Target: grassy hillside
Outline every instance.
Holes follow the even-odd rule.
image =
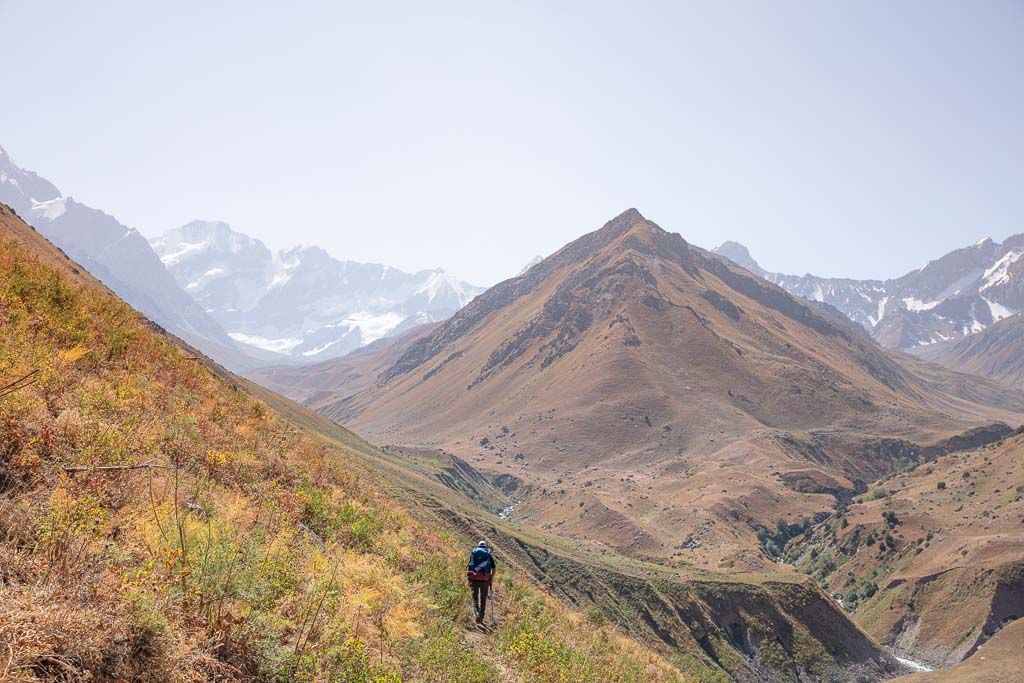
[[[487,639],[470,633],[462,548],[444,531],[425,524],[380,491],[357,464],[359,441],[325,440],[214,373],[42,241],[8,210],[0,205],[0,507],[0,680],[130,680],[531,681],[690,680],[669,664],[611,627],[569,612],[523,577],[504,575],[500,581],[502,625]]]
[[[938,667],[953,665],[974,653],[980,645],[1024,613],[1024,444],[1024,436],[1019,431],[996,443],[939,457],[878,482],[869,492],[853,500],[848,508],[810,531],[808,538],[788,546],[786,554],[830,591],[840,596],[858,623],[879,640],[900,653]]]

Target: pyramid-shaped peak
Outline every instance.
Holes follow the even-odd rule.
[[[656,240],[668,235],[669,233],[653,222],[646,218],[636,208],[630,208],[609,221],[593,234],[599,244],[608,244],[630,236],[655,239]]]
[[[631,208],[605,223],[601,228],[585,234],[571,242],[542,262],[547,266],[539,270],[527,269],[536,278],[542,278],[559,268],[571,263],[581,263],[597,254],[610,249],[609,254],[615,254],[630,250],[635,251],[662,252],[672,256],[684,257],[689,245],[679,236],[668,232],[646,218],[636,208]]]
[[[647,219],[635,208],[628,208],[611,221],[630,221],[635,222],[640,221],[644,221]]]
[[[635,208],[630,208],[609,221],[601,228],[601,232],[607,231],[619,234],[624,234],[638,224],[656,227],[655,224],[649,221]]]

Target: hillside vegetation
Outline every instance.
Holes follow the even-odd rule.
[[[504,575],[499,583],[501,624],[491,637],[468,636],[469,610],[460,543],[439,529],[429,528],[375,488],[344,448],[301,428],[213,372],[51,248],[6,208],[0,206],[0,444],[0,680],[126,680],[511,681],[675,681],[691,679],[614,629],[570,613],[523,578]]]
[[[949,667],[974,654],[981,645],[1024,614],[1024,531],[1024,436],[1019,430],[1000,441],[983,447],[951,453],[882,479],[867,493],[787,547],[786,557],[839,598],[861,627],[897,652],[937,667]]]

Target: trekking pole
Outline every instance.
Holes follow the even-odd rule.
[[[496,628],[495,603],[496,605],[496,593],[491,589],[490,601],[491,605],[490,613],[491,621],[491,627],[492,629]]]

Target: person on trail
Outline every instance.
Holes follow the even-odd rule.
[[[496,568],[496,563],[486,541],[480,541],[478,545],[472,550],[467,570],[469,584],[472,590],[475,614],[477,624],[482,624],[485,616],[487,601]]]

